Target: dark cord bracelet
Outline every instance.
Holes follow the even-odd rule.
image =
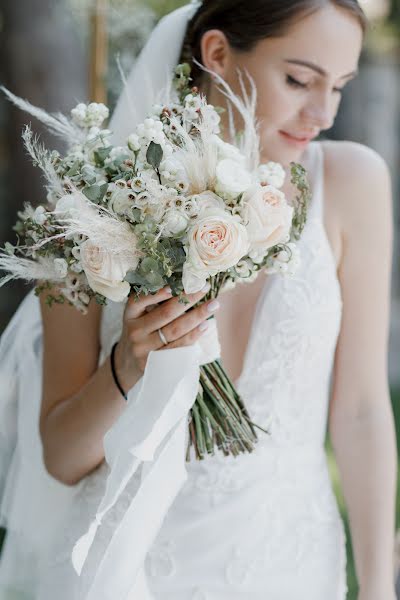
[[[118,343],[117,341],[113,346],[111,352],[110,358],[111,368],[112,374],[116,385],[123,396],[126,401],[128,399],[120,384],[116,374],[114,358],[115,354],[115,350]]]

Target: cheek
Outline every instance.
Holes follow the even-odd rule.
[[[278,129],[284,124],[292,121],[301,109],[301,104],[299,100],[296,96],[279,77],[270,78],[258,87],[258,98],[257,115],[261,122],[263,129],[267,130]]]

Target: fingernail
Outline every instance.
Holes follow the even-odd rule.
[[[214,300],[207,306],[207,310],[210,312],[214,312],[215,311],[220,307],[220,303],[216,300]]]
[[[211,286],[209,282],[207,282],[203,288],[200,290],[203,292],[208,292],[210,290]]]
[[[201,331],[206,331],[204,330],[208,329],[209,325],[208,321],[204,321],[204,322],[200,324],[199,329]]]
[[[172,292],[171,286],[170,288],[169,286],[165,288],[165,292],[169,294],[173,293]]]

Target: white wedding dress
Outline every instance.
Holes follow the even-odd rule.
[[[312,142],[307,151],[313,190],[309,219],[299,244],[303,264],[292,279],[273,274],[268,277],[257,304],[243,368],[237,386],[254,421],[269,430],[269,436],[260,432],[255,452],[234,458],[220,455],[187,463],[188,478],[169,511],[145,561],[148,586],[154,600],[344,600],[346,596],[346,562],[344,529],[330,481],[324,448],[331,376],[335,350],[341,323],[342,301],[333,255],[323,223],[323,152],[320,142]],[[56,540],[41,567],[41,577],[28,600],[81,600],[86,580],[88,585],[105,548],[139,484],[139,475],[135,475],[119,501],[108,514],[100,528],[80,580],[72,568],[71,553],[74,543],[87,530],[103,494],[109,467],[104,463],[74,490],[74,501],[60,523]],[[101,329],[102,351],[99,362],[103,361],[121,332],[123,305],[110,302],[103,312]],[[18,560],[18,552],[11,540],[4,560]],[[142,600],[132,595],[118,600]]]

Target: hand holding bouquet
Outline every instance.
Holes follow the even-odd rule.
[[[281,190],[286,173],[278,163],[259,164],[259,140],[255,115],[255,91],[249,99],[243,88],[244,100],[240,100],[221,79],[221,85],[244,119],[245,127],[236,147],[220,139],[220,114],[190,83],[190,67],[184,63],[176,68],[174,83],[176,98],[162,105],[155,105],[149,117],[129,135],[124,146],[113,146],[110,141],[111,131],[101,128],[109,110],[102,104],[79,104],[68,119],[62,115],[52,116],[5,91],[15,103],[40,119],[68,142],[69,149],[64,157],[41,146],[27,127],[23,135],[25,144],[34,161],[44,172],[47,183],[47,204],[36,208],[26,204],[15,227],[18,237],[17,245],[7,243],[0,255],[0,267],[8,272],[0,284],[15,278],[42,281],[36,288],[36,294],[45,293],[48,304],[68,302],[85,313],[92,298],[101,304],[124,301],[129,296],[139,297],[156,293],[167,285],[182,304],[188,303],[187,294],[197,294],[208,281],[211,289],[204,300],[216,298],[222,289],[240,282],[253,281],[259,271],[293,273],[300,259],[296,245],[306,221],[309,191],[304,168],[292,163],[292,181],[300,192],[292,207]],[[201,366],[199,392],[189,418],[190,441],[199,460],[219,447],[226,455],[251,452],[257,439],[256,424],[252,423],[242,401],[219,360]],[[55,295],[51,288],[55,283],[59,292]]]

